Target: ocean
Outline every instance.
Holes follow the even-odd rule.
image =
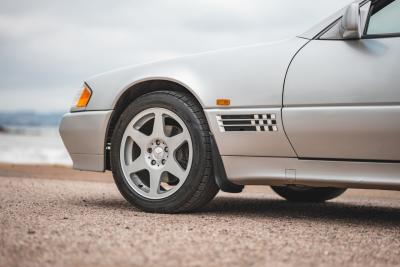
[[[72,166],[72,162],[58,132],[58,126],[63,113],[40,114],[29,112],[19,112],[17,113],[0,113],[0,163],[27,164],[46,164]]]
[[[72,162],[62,141],[57,128],[37,128],[23,129],[19,128],[18,131],[11,131],[3,133],[0,133],[0,162],[6,163],[25,164],[50,164],[71,166]]]

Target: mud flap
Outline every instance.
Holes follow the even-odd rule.
[[[211,147],[212,153],[213,169],[215,180],[221,191],[231,193],[239,193],[243,191],[244,186],[242,185],[235,184],[229,181],[227,177],[221,156],[219,152],[217,144],[214,137],[212,133],[210,132]]]

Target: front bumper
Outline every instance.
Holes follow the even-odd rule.
[[[112,109],[107,111],[88,111],[65,114],[61,122],[59,130],[63,141],[72,159],[74,169],[92,171],[105,171],[105,147],[107,127],[112,113]]]

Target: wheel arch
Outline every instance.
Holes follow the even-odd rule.
[[[203,108],[204,106],[197,95],[193,91],[190,87],[185,84],[173,79],[163,78],[148,78],[137,81],[125,88],[119,95],[116,99],[113,106],[114,107],[114,111],[110,119],[109,124],[107,128],[105,144],[106,144],[105,157],[105,170],[111,170],[110,161],[110,151],[108,148],[110,145],[113,132],[118,119],[122,113],[130,103],[139,97],[147,93],[152,92],[164,90],[179,92],[184,92],[190,94],[197,103]]]
[[[118,119],[122,113],[130,103],[139,97],[147,93],[157,91],[168,90],[178,92],[189,93],[203,110],[204,106],[197,95],[187,86],[175,80],[155,78],[153,79],[148,79],[137,82],[130,86],[120,94],[114,106],[114,110],[107,128],[106,139],[105,162],[105,170],[111,170],[110,148],[111,140],[113,134],[114,128],[117,123]],[[231,183],[227,178],[224,165],[216,143],[213,136],[209,121],[205,115],[210,130],[212,159],[214,177],[219,187],[223,191],[233,193],[238,193],[242,191],[243,187],[244,186]]]

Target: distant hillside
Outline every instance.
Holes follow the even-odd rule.
[[[11,126],[17,126],[40,127],[47,127],[58,126],[64,113],[59,112],[47,113],[25,112],[0,112],[0,128]]]

